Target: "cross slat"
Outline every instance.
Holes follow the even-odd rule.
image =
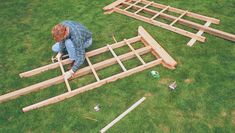
[[[130,5],[124,9],[125,11],[129,9],[140,2],[142,1],[140,0],[139,0],[134,3]]]
[[[139,60],[140,60],[143,65],[147,64],[145,62],[135,50],[125,38],[124,40],[129,47],[135,54]]]
[[[166,7],[159,12],[150,19],[153,20],[157,17],[162,13],[167,10],[170,6],[168,6]]]
[[[85,56],[86,59],[95,77],[97,81],[101,81],[100,80],[91,62],[87,56]]]
[[[186,11],[182,14],[170,24],[172,26],[180,19],[188,13],[188,11]]]
[[[120,65],[123,70],[124,71],[128,71],[126,69],[118,57],[113,50],[110,45],[107,45],[108,48],[117,61],[119,65]]]
[[[149,3],[135,12],[134,14],[138,14],[140,12],[144,9],[151,5],[153,2],[151,2]]]

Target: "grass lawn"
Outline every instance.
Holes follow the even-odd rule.
[[[36,93],[29,94],[14,100],[0,104],[0,133],[18,133],[22,132],[29,133],[33,132],[42,133],[69,133],[73,132],[86,133],[96,133],[107,124],[143,96],[147,97],[146,101],[108,131],[111,133],[137,133],[174,132],[183,133],[196,132],[200,133],[204,132],[229,133],[235,132],[235,43],[218,38],[208,34],[204,34],[208,40],[204,43],[198,43],[192,48],[185,46],[190,39],[164,29],[115,13],[108,15],[103,14],[102,8],[115,0],[7,0],[1,0],[0,9],[0,35],[0,95],[19,89],[56,76],[60,74],[60,68],[31,78],[19,79],[18,73],[29,70],[48,64],[52,55],[51,47],[54,42],[51,36],[51,28],[60,21],[67,20],[72,20],[80,22],[89,28],[93,33],[93,44],[89,51],[113,43],[112,36],[113,33],[118,41],[128,38],[136,36],[138,26],[141,25],[161,44],[178,63],[177,70],[170,70],[160,66],[149,69],[120,80],[102,86],[94,90],[79,95],[59,103],[43,108],[25,113],[20,110],[24,107],[67,91],[64,84],[57,85]],[[212,27],[235,34],[235,0],[163,0],[158,2],[220,19],[221,25],[212,25]],[[72,87],[75,88],[95,79],[92,75],[88,75],[72,82]],[[100,71],[100,74],[103,78],[109,76],[111,70],[119,71],[118,66],[113,66],[113,68]],[[149,74],[150,70],[155,70],[159,71],[161,76],[160,80],[152,78]],[[175,91],[169,91],[167,85],[173,81],[177,81],[178,86]],[[92,109],[98,102],[101,106],[101,111],[96,112]],[[89,120],[85,117],[89,117],[99,120],[97,121]],[[128,65],[134,64],[135,60],[125,64]],[[93,62],[100,60],[94,57]],[[103,56],[109,58],[108,54]],[[145,57],[149,59],[152,57]]]

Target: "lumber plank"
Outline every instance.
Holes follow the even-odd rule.
[[[146,98],[147,97],[143,97],[140,99],[130,107],[124,112],[120,115],[107,125],[99,131],[102,133],[104,133],[115,124],[123,118],[129,113],[142,103]]]
[[[58,67],[59,67],[59,63],[57,62],[55,63],[54,63],[47,65],[37,68],[36,69],[21,73],[20,76],[21,78],[26,77],[30,77],[41,73],[49,70],[54,69]],[[91,57],[108,51],[110,50],[105,46],[106,47],[99,48],[95,50],[88,52],[86,54],[87,57]],[[121,47],[125,45],[126,44],[125,41],[123,41],[110,45],[113,49]],[[137,37],[134,37],[126,40],[130,43],[134,43],[140,41],[141,37],[139,36],[135,36]],[[66,60],[62,60],[62,64],[65,65],[72,63],[73,62],[69,59],[64,59]]]
[[[167,10],[170,6],[168,6],[166,7],[159,12],[154,15],[151,19],[152,20],[153,20],[157,17],[162,13]]]
[[[41,90],[42,90],[53,85],[56,85],[65,81],[63,76],[57,76],[57,77],[41,82],[24,88],[8,93],[0,96],[0,103],[17,98],[23,95],[30,94],[28,93],[35,92]],[[116,59],[114,58],[112,58],[95,64],[92,66],[97,70],[99,70],[108,66],[110,66],[116,63]],[[91,71],[90,67],[86,67],[78,70],[74,75],[71,80],[85,75],[91,73]],[[135,56],[134,52],[130,52],[119,56],[119,59],[123,61],[133,58]],[[144,54],[145,54],[151,50],[151,47],[149,46],[136,50],[136,52],[141,55]]]
[[[134,5],[138,4],[141,0],[137,0],[137,1],[126,8],[124,9],[125,11],[129,9]]]
[[[144,9],[151,5],[151,4],[155,2],[151,2],[147,4],[146,5],[135,12],[134,13],[134,14],[138,14],[140,12]]]
[[[196,40],[196,39],[193,38],[186,44],[191,47],[195,44]],[[205,30],[199,30],[197,33],[197,35],[203,35],[204,31]],[[204,26],[205,26],[209,27],[211,24],[211,22],[209,21],[207,22],[206,22]]]
[[[190,38],[196,38],[198,41],[205,42],[205,37],[199,36],[195,34],[185,30],[172,26],[169,25],[158,21],[152,20],[149,18],[136,14],[131,13],[127,11],[121,10],[123,9],[115,8],[114,10],[119,13],[123,14],[136,19],[149,23],[153,25],[158,26],[171,31],[182,35],[186,36]]]
[[[138,31],[139,35],[152,47],[155,52],[156,50],[156,52],[162,59],[165,64],[173,68],[177,65],[177,62],[164,50],[165,49],[158,44],[160,43],[157,43],[149,33],[141,26],[139,26]]]
[[[160,64],[162,61],[162,59],[158,59],[148,63],[146,65],[142,65],[135,68],[130,69],[121,73],[114,75],[110,77],[106,78],[94,83],[81,87],[70,92],[67,92],[65,93],[51,98],[40,102],[23,108],[23,112],[27,112],[31,110],[37,109],[42,107],[57,103],[64,100],[72,97],[79,94],[87,91],[92,90],[103,85],[107,83],[109,83],[136,73]]]

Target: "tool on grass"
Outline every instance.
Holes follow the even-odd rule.
[[[100,111],[100,105],[98,103],[94,108],[94,109],[96,112]]]
[[[150,73],[152,77],[159,79],[160,77],[160,75],[158,71],[156,71],[152,70]]]
[[[176,81],[172,82],[168,87],[172,90],[175,90],[177,86]]]

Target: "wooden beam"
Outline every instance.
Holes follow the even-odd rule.
[[[136,57],[140,60],[143,65],[146,64],[145,62],[135,50],[131,45],[130,43],[125,40],[127,39],[124,39],[124,40],[131,50],[135,53]]]
[[[193,38],[186,44],[191,47],[195,44],[196,40],[196,39]],[[197,33],[197,35],[203,35],[204,31],[203,30],[199,30]],[[211,22],[207,21],[209,22],[206,22],[204,26],[209,27],[211,24]]]
[[[65,74],[65,72],[63,66],[61,62],[61,59],[59,58],[56,59],[58,60],[61,70],[63,77]],[[71,88],[69,84],[68,79],[64,78],[65,83],[68,91],[71,91]]]
[[[55,62],[57,63],[54,63],[47,65],[37,68],[36,69],[21,73],[19,75],[21,78],[30,77],[41,73],[46,71],[54,69],[59,67],[59,62]],[[64,59],[66,60],[62,60],[62,63],[65,65],[70,64],[73,62],[69,59]]]
[[[124,112],[116,118],[110,123],[104,127],[104,128],[99,131],[102,133],[104,133],[115,124],[123,118],[129,113],[142,103],[142,102],[147,98],[143,97],[130,107]]]
[[[164,49],[164,48],[161,47],[152,37],[142,26],[139,26],[138,31],[139,35],[148,43],[159,56],[160,57],[161,57],[164,63],[172,68],[176,68],[174,67],[178,64],[177,63]]]
[[[199,36],[195,34],[179,28],[172,26],[169,25],[158,21],[152,20],[151,22],[150,18],[145,17],[140,15],[131,13],[127,11],[122,10],[122,9],[117,8],[113,9],[117,12],[128,16],[142,21],[152,24],[156,26],[158,26],[171,31],[191,38],[197,38],[198,41],[205,42],[205,37]]]
[[[234,41],[235,43],[235,35],[228,33],[227,33],[223,31],[208,27],[204,26],[205,25],[198,24],[194,22],[187,20],[180,18],[182,19],[178,19],[178,22],[183,25],[188,26],[195,29],[199,30],[203,30],[208,33],[218,37],[232,41]],[[176,19],[177,19],[177,17],[163,13],[162,12],[159,16],[168,20],[173,21]],[[143,10],[149,13],[154,14],[158,13],[159,12],[151,9],[146,9],[148,8],[144,9]],[[160,25],[155,25],[170,30],[170,29],[166,27],[170,25],[167,25],[163,27]],[[136,5],[134,6],[133,5],[133,9],[135,7],[135,8],[140,9],[141,7]],[[130,4],[126,2],[125,2],[122,3],[128,5]],[[120,13],[127,15],[125,13],[119,12]],[[198,37],[195,33],[194,35],[198,38],[199,36]],[[174,32],[178,33],[177,32],[173,30],[173,32]],[[145,20],[139,19],[143,21]],[[189,13],[188,11],[187,15]],[[202,35],[201,38],[203,38]],[[132,17],[134,16],[129,16]],[[146,21],[148,22],[147,19]],[[193,38],[195,37],[190,37]]]
[[[54,69],[59,67],[59,63],[57,62],[55,63],[54,63],[41,67],[37,68],[33,70],[22,73],[20,75],[21,78],[26,77],[30,77],[41,73],[49,70]],[[110,50],[105,46],[106,47],[99,48],[95,50],[88,52],[86,54],[87,57],[91,57],[108,51]],[[121,47],[127,44],[126,43],[125,41],[124,41],[123,41],[110,45],[113,49]],[[134,37],[126,40],[130,43],[134,43],[140,41],[141,37],[139,36],[135,36],[137,37]],[[72,63],[73,62],[69,59],[64,59],[66,60],[62,60],[62,64],[64,65]]]
[[[85,56],[86,59],[95,77],[97,81],[101,81],[100,80],[91,62],[87,56]]]
[[[41,82],[24,88],[8,93],[0,96],[0,103],[10,100],[14,99],[23,95],[25,95],[29,93],[34,92],[41,90],[42,90],[53,85],[55,85],[64,82],[64,77],[62,76],[57,76],[57,77]],[[116,63],[116,59],[114,58],[112,58],[95,64],[92,66],[97,70],[99,70],[108,66],[110,66]],[[90,67],[86,67],[78,70],[74,75],[72,79],[85,75],[91,73],[91,71]],[[130,59],[134,57],[136,57],[135,56],[134,52],[130,52],[119,56],[119,59],[123,61]],[[141,55],[144,54],[145,54],[151,50],[151,49],[150,45],[149,47],[146,47],[136,50],[137,53]]]
[[[121,67],[123,70],[124,71],[128,71],[126,69],[118,57],[113,50],[110,45],[107,45],[107,46],[112,54],[114,56],[118,63]]]
[[[146,69],[148,69],[161,63],[162,61],[162,59],[158,59],[158,60],[153,61],[146,64],[147,65],[142,65],[135,68],[129,69],[129,70],[112,76],[94,83],[87,85],[83,87],[81,87],[70,92],[67,92],[65,93],[51,98],[40,102],[29,106],[22,109],[24,111],[22,112],[27,112],[31,110],[37,109],[42,107],[47,106],[52,104],[57,103],[64,100],[72,97],[79,94],[87,91],[92,90],[105,84],[108,83],[112,82],[117,80],[128,76],[138,72],[142,71]]]

